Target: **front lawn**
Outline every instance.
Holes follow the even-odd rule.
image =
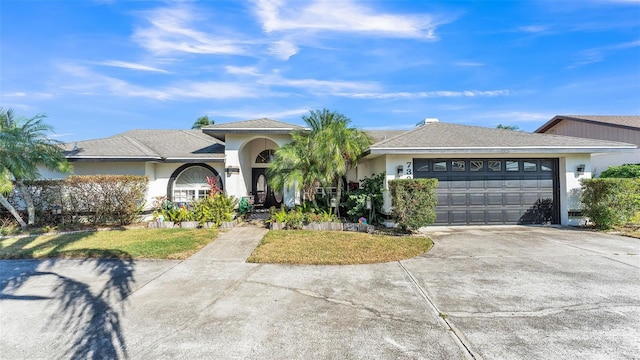
[[[22,259],[56,257],[61,258],[84,258],[88,257],[103,258],[142,258],[165,259],[186,259],[218,236],[218,229],[177,229],[139,229],[84,232],[54,235],[43,235],[24,237],[14,237],[0,240],[0,259]]]
[[[425,237],[377,235],[353,232],[283,230],[281,231],[270,231],[265,237],[247,261],[257,263],[306,264],[317,264],[336,265],[378,263],[401,260],[417,256],[429,250],[433,245],[432,241]]]

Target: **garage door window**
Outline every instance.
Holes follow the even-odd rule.
[[[434,171],[442,172],[447,171],[447,165],[446,161],[436,161],[438,162],[434,162]]]
[[[458,172],[462,172],[465,171],[465,161],[461,160],[456,160],[452,161],[452,171]]]
[[[519,165],[518,161],[511,161],[507,160],[505,165],[506,171],[511,172],[515,172],[519,171]]]
[[[489,160],[488,163],[489,170],[493,172],[501,172],[502,170],[501,161],[499,160]]]
[[[524,161],[523,163],[523,167],[525,172],[533,172],[537,171],[537,163],[533,161]]]
[[[470,171],[473,172],[483,171],[484,167],[484,161],[480,160],[471,160],[470,163]]]

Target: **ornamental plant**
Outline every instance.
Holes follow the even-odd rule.
[[[393,210],[392,215],[401,228],[406,231],[415,231],[421,227],[429,225],[434,222],[436,217],[435,208],[437,204],[437,196],[435,190],[438,184],[438,179],[400,179],[389,181],[389,186],[391,193]]]

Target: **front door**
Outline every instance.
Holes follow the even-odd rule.
[[[266,172],[267,168],[252,168],[252,194],[254,197],[254,205],[258,207],[268,208],[279,204],[274,193],[269,186]]]

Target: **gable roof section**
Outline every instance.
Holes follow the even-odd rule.
[[[435,122],[422,125],[412,130],[372,145],[367,153],[374,154],[444,153],[586,153],[620,151],[627,149],[635,149],[635,145],[616,142],[545,134],[528,133],[517,131]]]
[[[305,129],[305,127],[266,118],[262,118],[260,119],[249,120],[226,123],[210,125],[202,128],[203,132],[220,140],[224,141],[226,134],[233,133],[243,133],[248,134],[252,133],[273,134],[289,134],[294,130],[300,129],[301,130]]]
[[[538,133],[544,133],[561,121],[566,120],[589,123],[595,124],[615,127],[632,130],[640,130],[640,116],[603,116],[581,115],[558,115],[553,118],[533,132]]]
[[[72,161],[141,161],[180,162],[199,161],[216,162],[224,160],[224,143],[204,134],[199,130],[133,130],[106,138],[90,140],[64,144],[63,148],[66,157]]]

